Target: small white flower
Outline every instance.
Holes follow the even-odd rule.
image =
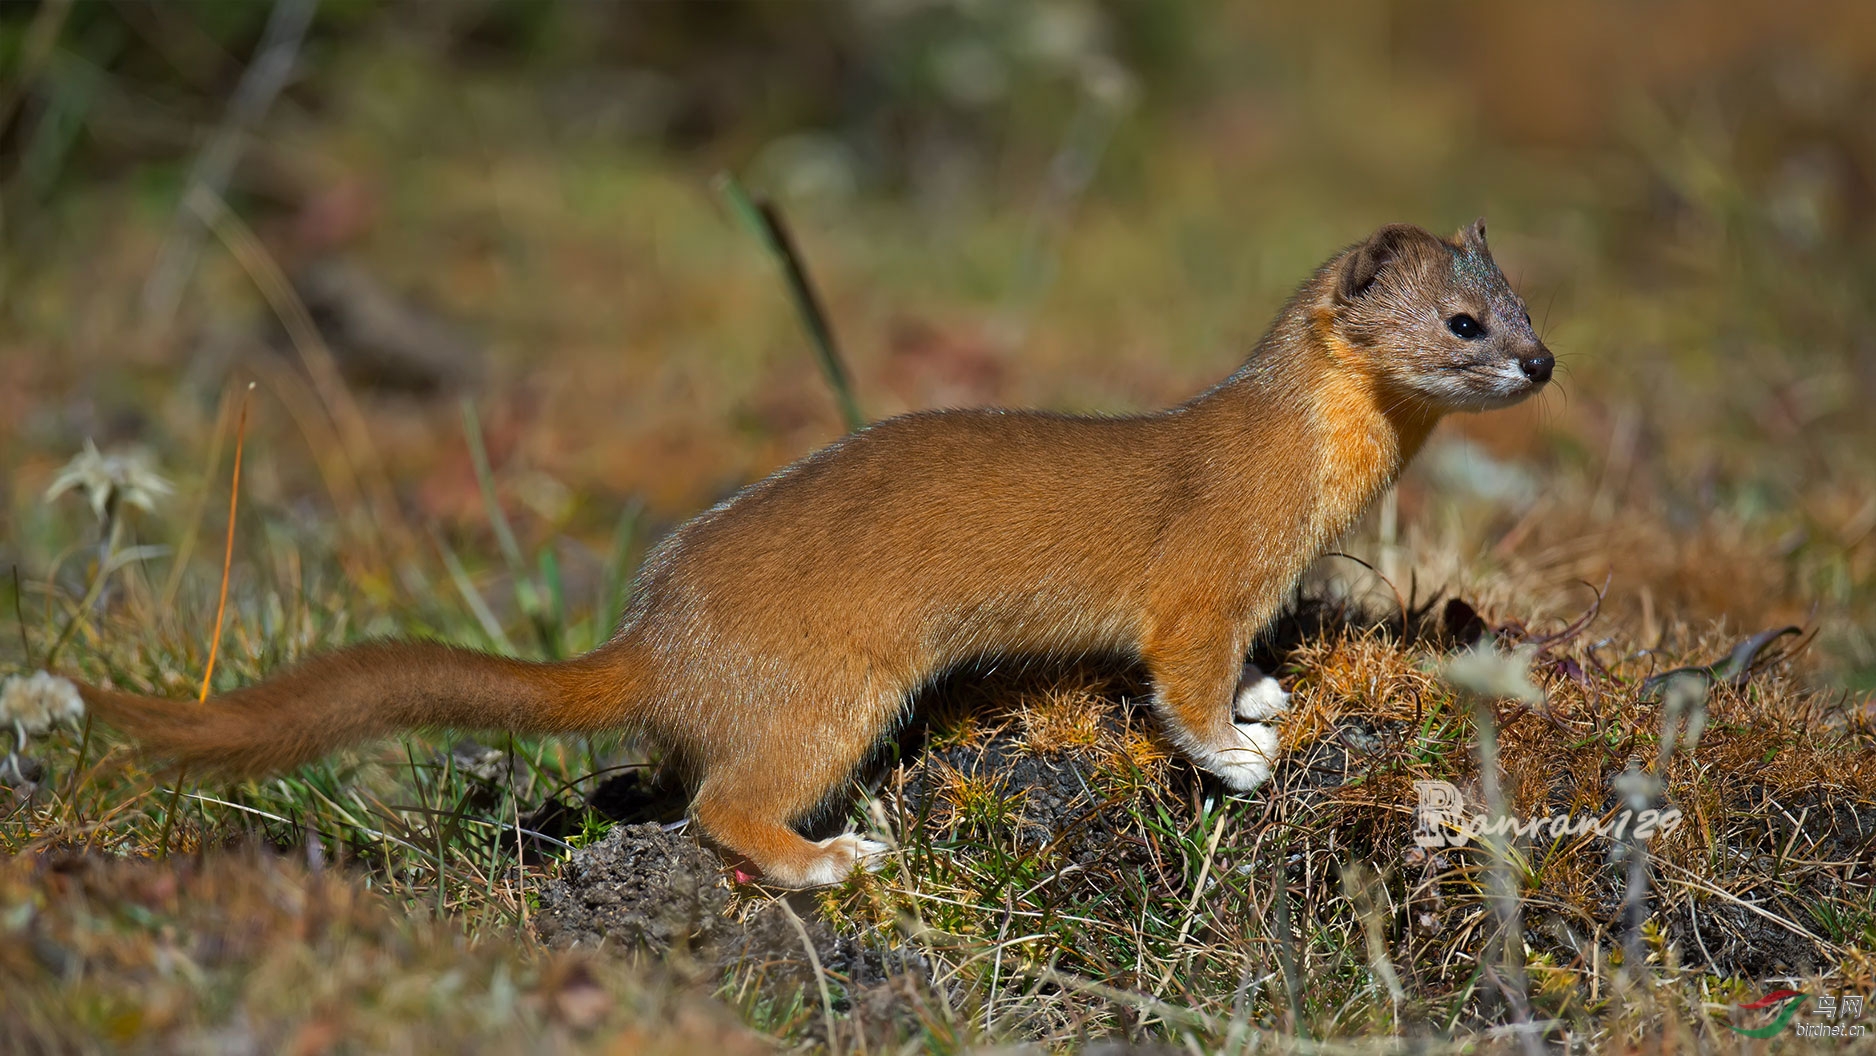
[[[148,453],[137,449],[105,455],[87,438],[84,449],[64,466],[45,493],[45,501],[50,502],[66,491],[78,489],[84,492],[97,518],[102,522],[117,504],[127,504],[148,511],[153,510],[158,500],[174,492],[171,483],[157,472]]]
[[[84,715],[84,704],[76,686],[67,679],[41,671],[29,676],[13,676],[0,683],[0,722],[12,725],[21,736],[45,733],[54,725],[65,722],[75,725]]]
[[[1446,663],[1440,673],[1443,680],[1458,689],[1481,697],[1498,699],[1509,698],[1532,704],[1540,703],[1545,699],[1542,690],[1531,680],[1529,670],[1536,651],[1532,646],[1521,646],[1508,653],[1499,651],[1487,638],[1482,640]]]

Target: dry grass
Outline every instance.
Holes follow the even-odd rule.
[[[1471,810],[1481,810],[1471,711],[1431,672],[1444,649],[1437,627],[1412,636],[1364,621],[1314,632],[1281,658],[1298,706],[1284,734],[1288,757],[1266,792],[1236,800],[1181,762],[1149,786],[1115,782],[1112,760],[1129,752],[1129,707],[1111,691],[1094,740],[1036,752],[1033,726],[980,723],[933,737],[931,754],[894,774],[888,804],[909,865],[822,901],[868,932],[916,943],[949,974],[976,978],[979,1015],[1020,1036],[1191,1033],[1207,1049],[1375,1033],[1489,1039],[1508,1007],[1480,966],[1493,937],[1483,881],[1489,855],[1481,844],[1429,853],[1413,845],[1414,780],[1443,779],[1467,789]],[[1876,906],[1868,860],[1876,827],[1876,743],[1847,725],[1841,697],[1804,689],[1778,661],[1741,686],[1715,688],[1699,749],[1670,765],[1663,795],[1688,821],[1650,844],[1643,964],[1625,963],[1625,870],[1610,838],[1537,836],[1512,847],[1523,926],[1515,947],[1529,978],[1532,1011],[1554,1037],[1599,1045],[1666,1037],[1705,1047],[1735,1044],[1724,1025],[1765,980],[1784,978],[1808,992],[1864,992],[1876,983]],[[1624,769],[1654,760],[1661,705],[1643,700],[1641,678],[1666,658],[1626,656],[1626,641],[1577,637],[1539,652],[1542,706],[1497,708],[1509,813],[1519,818],[1565,812],[1609,821],[1621,806],[1611,791]],[[1004,705],[1030,704],[1056,729],[1063,691],[1047,685],[1009,690]],[[1722,657],[1733,643],[1710,634],[1689,657]],[[1076,731],[1089,729],[1085,689],[1073,699]]]
[[[470,941],[456,923],[407,913],[353,878],[265,854],[227,853],[167,865],[88,854],[55,852],[12,859],[0,874],[0,899],[7,907],[0,950],[0,1046],[13,1053],[88,1051],[258,1051],[307,1054],[332,1051],[765,1052],[768,1047],[703,994],[611,958],[530,951],[506,941]]]

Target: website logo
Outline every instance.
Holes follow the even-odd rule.
[[[1805,995],[1799,991],[1785,989],[1774,991],[1757,1001],[1740,1005],[1742,1010],[1757,1011],[1772,1008],[1777,1009],[1773,1019],[1764,1027],[1748,1028],[1728,1024],[1728,1028],[1737,1034],[1756,1039],[1769,1039],[1783,1032],[1799,1010]]]

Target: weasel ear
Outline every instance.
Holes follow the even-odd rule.
[[[1487,251],[1486,238],[1486,222],[1484,218],[1480,217],[1459,232],[1458,239],[1461,245]]]
[[[1432,238],[1419,228],[1405,224],[1391,224],[1383,227],[1348,253],[1342,265],[1337,287],[1338,294],[1344,300],[1353,300],[1365,294],[1387,268],[1396,262],[1414,241]]]

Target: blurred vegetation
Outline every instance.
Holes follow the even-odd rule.
[[[1592,636],[1617,642],[1635,677],[1738,633],[1795,622],[1817,631],[1798,663],[1812,684],[1848,694],[1804,712],[1853,729],[1876,682],[1876,309],[1876,24],[1859,1],[1521,4],[1363,0],[1283,5],[1128,1],[845,0],[825,3],[77,3],[0,4],[0,672],[36,665],[61,637],[60,662],[181,697],[195,692],[214,614],[236,405],[255,381],[220,686],[318,648],[372,634],[425,634],[537,656],[578,652],[604,636],[644,546],[687,515],[838,435],[844,426],[773,264],[711,189],[727,170],[786,212],[870,414],[987,402],[1115,412],[1167,405],[1226,374],[1308,269],[1379,223],[1403,219],[1446,231],[1485,214],[1494,248],[1560,359],[1559,385],[1533,406],[1450,421],[1399,487],[1400,535],[1364,526],[1345,544],[1400,585],[1439,586],[1532,627],[1583,610],[1586,582],[1609,585]],[[105,737],[67,745],[97,787],[22,807],[5,837],[14,852],[66,840],[137,854],[211,845],[252,824],[280,843],[307,826],[375,865],[389,895],[498,930],[526,914],[508,854],[437,820],[469,813],[487,830],[624,757],[609,744],[523,744],[509,753],[526,777],[484,789],[421,739],[271,783],[174,804]],[[109,453],[143,448],[177,493],[108,520],[45,491],[88,439]],[[292,61],[276,94],[252,74],[270,45]],[[1203,840],[1204,813],[1155,823]],[[1394,595],[1367,576],[1333,588]]]
[[[502,487],[536,514],[518,527],[534,544],[564,532],[603,552],[618,511],[638,497],[660,526],[831,437],[839,427],[776,282],[707,190],[712,173],[732,169],[790,213],[852,360],[862,404],[876,413],[987,400],[1112,411],[1164,404],[1225,373],[1306,269],[1377,222],[1403,218],[1451,229],[1481,213],[1566,367],[1559,391],[1532,409],[1453,423],[1491,454],[1543,475],[1543,512],[1494,558],[1538,560],[1595,581],[1613,567],[1615,603],[1655,614],[1764,623],[1821,614],[1826,667],[1848,685],[1871,685],[1872,439],[1860,407],[1876,393],[1871,314],[1876,35],[1856,4],[1817,5],[1800,19],[1771,4],[1582,5],[1564,17],[1496,5],[1347,2],[1285,10],[1190,4],[879,3],[319,5],[291,77],[242,146],[222,197],[288,277],[337,258],[443,316],[489,363],[435,371],[474,379]],[[265,509],[323,510],[355,535],[362,492],[378,518],[438,525],[452,542],[486,527],[453,401],[356,392],[357,412],[312,406],[274,308],[220,236],[208,236],[175,313],[140,311],[160,245],[201,221],[180,200],[199,152],[214,140],[274,8],[261,5],[50,4],[0,10],[6,79],[4,136],[6,370],[0,436],[9,454],[6,555],[37,576],[71,527],[33,497],[83,438],[153,445],[176,474],[199,472],[218,395],[241,376],[264,376],[255,497]],[[1454,527],[1470,561],[1521,516],[1430,484],[1422,466],[1402,488],[1412,530]],[[347,377],[371,377],[371,357],[326,334]]]

